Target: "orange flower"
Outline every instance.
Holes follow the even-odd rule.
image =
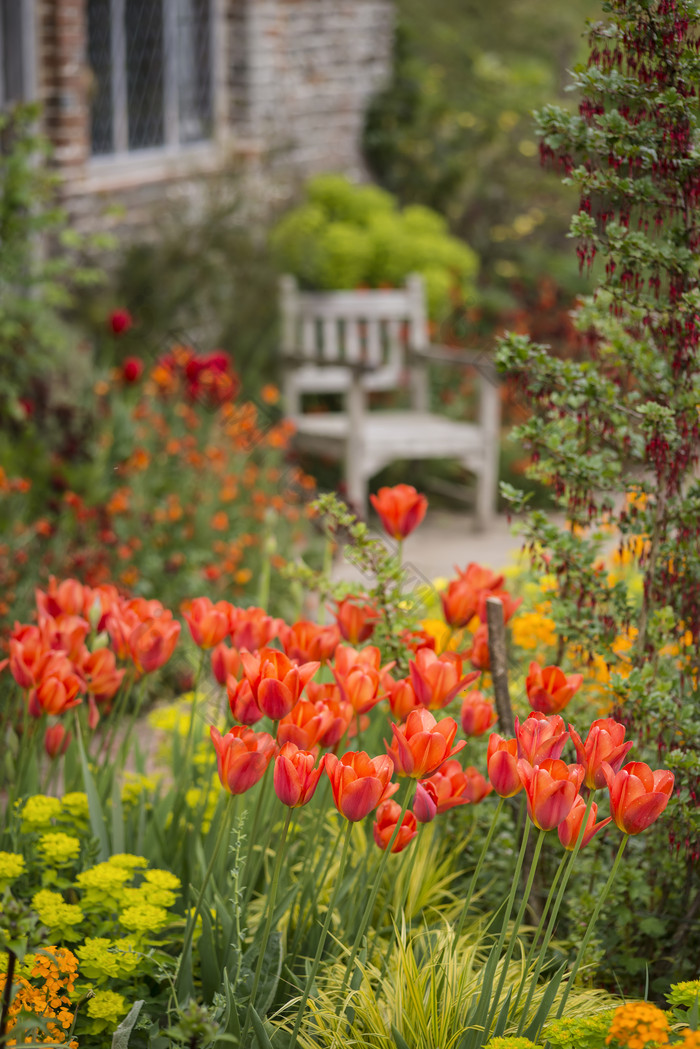
[[[345,818],[352,822],[360,821],[382,802],[392,796],[398,789],[398,784],[390,783],[394,765],[389,757],[381,756],[370,759],[367,752],[348,752],[339,759],[336,755],[330,754],[326,755],[325,769],[329,777],[336,807]]]
[[[90,588],[84,586],[76,579],[64,579],[59,584],[54,576],[50,576],[48,589],[44,591],[37,589],[35,593],[37,608],[39,612],[55,618],[63,613],[73,616],[80,616],[89,605],[90,595]]]
[[[517,765],[518,746],[516,738],[506,739],[495,733],[491,733],[487,749],[487,771],[490,782],[497,794],[505,799],[517,794],[522,788],[522,782],[519,775]]]
[[[515,733],[518,750],[518,757],[526,759],[532,766],[540,764],[544,759],[559,758],[569,737],[562,718],[557,715],[546,716],[540,712],[534,712],[527,717],[521,725],[517,717],[515,723]]]
[[[497,716],[492,704],[479,690],[467,692],[462,702],[461,711],[461,725],[466,736],[478,737],[486,733],[497,720]]]
[[[300,807],[310,801],[315,791],[326,760],[322,758],[318,768],[314,768],[316,759],[313,753],[299,749],[293,742],[285,742],[275,759],[274,776],[274,789],[281,802],[290,807]]]
[[[380,613],[372,606],[351,597],[347,597],[337,605],[336,620],[342,637],[352,645],[360,644],[367,640],[373,633]]]
[[[277,741],[280,746],[289,742],[294,744],[302,750],[310,750],[317,744],[319,740],[330,728],[334,719],[333,715],[323,702],[319,703],[313,703],[307,698],[302,697],[291,711],[279,723],[277,734]]]
[[[415,660],[409,662],[409,670],[412,684],[417,698],[422,705],[429,709],[440,709],[447,705],[460,691],[478,677],[478,673],[472,672],[462,676],[462,660],[456,653],[446,652],[439,656],[430,648],[420,648],[416,654]]]
[[[126,670],[116,668],[115,654],[109,649],[103,648],[91,653],[87,653],[81,664],[80,668],[85,680],[87,689],[98,702],[112,699],[120,687]]]
[[[287,655],[291,658],[304,662],[310,660],[316,660],[324,662],[332,657],[340,641],[340,632],[336,624],[322,626],[310,621],[301,620],[289,626],[285,624],[281,625],[279,635],[280,640]]]
[[[307,683],[319,668],[320,662],[308,662],[297,666],[283,653],[278,650],[270,648],[264,648],[255,655],[243,649],[241,656],[246,677],[250,684],[253,696],[261,710],[274,721],[280,720],[293,709]]]
[[[222,642],[214,647],[211,656],[211,661],[212,671],[217,681],[221,685],[225,685],[229,676],[236,678],[240,676],[242,669],[242,664],[240,655],[237,649],[226,645]]]
[[[479,591],[475,590],[465,579],[458,579],[450,582],[445,592],[440,595],[442,604],[445,621],[454,629],[461,629],[467,625],[477,612]]]
[[[367,712],[375,706],[383,697],[379,692],[380,676],[378,671],[369,666],[359,663],[353,666],[343,676],[333,667],[333,673],[343,701],[350,703],[357,714],[362,714]]]
[[[373,833],[376,844],[385,852],[393,836],[401,813],[401,806],[393,800],[386,800],[379,805],[373,827]],[[415,815],[408,810],[403,817],[400,828],[391,848],[392,854],[402,852],[417,834],[417,820]]]
[[[519,759],[517,765],[526,794],[528,813],[533,823],[541,830],[547,831],[556,827],[565,820],[574,804],[584,773],[581,765],[569,765],[558,759],[546,759],[533,767],[527,760]]]
[[[429,780],[423,781],[423,788],[428,783],[432,784],[435,789],[436,803],[436,812],[439,814],[459,805],[467,804],[469,800],[464,794],[467,784],[467,775],[457,760],[448,760],[440,770],[432,775]]]
[[[383,687],[387,689],[390,707],[393,715],[403,721],[407,717],[411,710],[418,709],[421,705],[417,698],[409,677],[395,681],[387,674],[383,680]]]
[[[625,726],[609,717],[594,720],[584,744],[575,730],[569,724],[569,732],[576,749],[578,762],[585,768],[585,785],[591,789],[599,789],[608,785],[601,765],[606,761],[614,774],[619,771],[628,752],[633,745],[632,741],[624,742]]]
[[[460,570],[455,567],[459,580],[465,582],[475,590],[479,591],[486,590],[497,590],[502,584],[504,580],[504,575],[495,573],[489,569],[481,566],[476,563],[470,562],[464,570]]]
[[[183,615],[188,625],[193,640],[201,649],[210,649],[218,645],[229,634],[229,617],[230,607],[228,602],[221,601],[214,605],[208,597],[199,597],[186,602],[183,606]]]
[[[47,728],[45,733],[44,742],[44,747],[47,754],[51,759],[55,759],[65,753],[70,742],[71,738],[71,733],[66,731],[65,727],[62,724],[58,723]]]
[[[150,673],[160,668],[170,659],[177,644],[181,629],[180,624],[172,619],[171,613],[165,612],[159,617],[146,620],[134,628],[128,638],[128,645],[133,662],[140,674]]]
[[[569,813],[558,828],[558,834],[560,841],[564,848],[570,851],[574,849],[579,837],[586,808],[586,801],[578,794]],[[601,830],[612,821],[612,817],[608,817],[597,824],[595,822],[597,816],[598,806],[594,801],[589,812],[580,848],[585,847],[595,834]]]
[[[468,655],[474,667],[479,671],[490,670],[490,654],[488,642],[488,628],[486,624],[482,623],[477,629],[473,636],[471,648],[469,650]]]
[[[481,772],[473,766],[469,766],[465,769],[466,785],[463,794],[471,803],[478,803],[491,793],[493,788],[487,781]]]
[[[41,680],[31,694],[29,700],[29,711],[32,716],[39,717],[42,712],[51,715],[59,715],[82,702],[78,694],[82,684],[75,672],[72,662],[60,653],[55,653],[44,666]]]
[[[232,676],[228,676],[226,683],[227,691],[231,712],[235,720],[245,725],[251,725],[262,719],[264,715],[256,701],[249,681],[245,678],[239,681]]]
[[[401,484],[391,487],[381,487],[377,495],[371,494],[370,500],[381,521],[383,527],[389,536],[397,540],[403,540],[421,523],[427,510],[428,502],[425,496],[418,493],[414,487],[406,484]]]
[[[526,688],[529,702],[533,710],[549,715],[559,713],[569,702],[582,683],[584,677],[580,674],[566,676],[560,668],[554,665],[542,668],[535,662],[531,662],[526,680]]]
[[[452,717],[443,718],[438,722],[429,711],[422,708],[410,712],[404,726],[392,725],[394,741],[388,751],[398,773],[419,779],[432,775],[450,758],[460,751],[466,745],[466,741],[460,741],[452,748],[458,725]]]
[[[645,762],[632,762],[616,773],[606,761],[601,766],[609,789],[610,797],[610,810],[615,823],[622,832],[633,836],[645,830],[659,817],[666,807],[674,785],[674,774],[667,770],[652,771]]]
[[[273,738],[267,733],[256,733],[252,729],[242,726],[237,726],[228,731],[223,737],[213,725],[210,729],[210,735],[217,754],[217,770],[222,785],[230,794],[243,794],[260,780],[277,748]]]

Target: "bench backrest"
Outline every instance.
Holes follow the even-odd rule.
[[[347,392],[358,367],[362,371],[361,384],[366,391],[390,391],[406,384],[409,378],[406,351],[419,352],[427,348],[428,337],[424,287],[421,276],[413,275],[407,279],[405,287],[399,289],[342,291],[317,293],[299,291],[295,279],[289,276],[281,277],[280,294],[282,329],[282,352],[285,365],[288,410],[296,412],[300,394]]]

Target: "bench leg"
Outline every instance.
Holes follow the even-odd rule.
[[[347,492],[347,501],[350,507],[359,518],[366,521],[368,514],[368,479],[362,471],[357,457],[350,454],[346,457],[345,472],[345,477]]]
[[[497,459],[492,456],[487,456],[486,461],[476,476],[476,520],[477,528],[481,531],[488,529],[492,522],[496,512],[496,507],[498,476],[497,472],[498,466]]]

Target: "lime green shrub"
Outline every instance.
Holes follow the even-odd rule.
[[[295,276],[308,289],[330,290],[365,286],[374,287],[400,285],[411,272],[421,273],[425,281],[430,316],[436,320],[447,313],[453,300],[464,302],[474,298],[478,258],[466,243],[449,235],[446,220],[436,212],[422,205],[412,205],[399,210],[395,197],[374,185],[355,185],[342,175],[324,174],[309,181],[306,190],[306,199],[282,218],[273,231],[271,239],[272,249],[279,267]]]

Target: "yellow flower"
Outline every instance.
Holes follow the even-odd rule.
[[[76,883],[83,892],[83,903],[85,907],[98,909],[102,912],[112,909],[116,910],[120,908],[124,884],[133,876],[129,870],[107,862],[103,862],[85,871],[79,873],[76,878]]]
[[[61,807],[61,802],[56,798],[40,794],[36,794],[27,799],[22,810],[22,830],[26,832],[47,829],[51,826],[53,820],[60,815]]]
[[[94,992],[94,996],[87,1002],[87,1014],[93,1022],[92,1029],[94,1033],[100,1033],[104,1031],[113,1031],[123,1019],[127,1011],[127,1001],[121,994],[107,990],[99,989]]]
[[[143,902],[128,907],[122,911],[119,917],[120,924],[126,929],[139,933],[157,932],[165,926],[171,919],[167,912],[164,908]]]
[[[32,906],[39,916],[41,922],[52,932],[60,933],[64,939],[75,939],[77,935],[74,931],[74,926],[78,925],[83,919],[83,912],[80,906],[66,903],[60,893],[46,889],[41,889],[32,898]]]
[[[133,870],[147,866],[148,861],[143,857],[125,853],[119,853],[111,856],[108,862],[114,866],[128,870]]]
[[[80,850],[80,841],[76,838],[56,831],[42,834],[38,844],[38,850],[42,859],[47,866],[56,868],[70,866],[78,857]]]
[[[61,802],[64,818],[67,816],[72,821],[80,825],[87,824],[89,816],[89,807],[86,793],[82,792],[69,792],[62,797]]]
[[[142,956],[135,951],[132,943],[128,940],[116,942],[103,937],[88,937],[81,946],[75,948],[80,964],[81,974],[92,980],[102,983],[108,979],[121,979],[130,975],[138,966]]]
[[[25,870],[25,862],[22,854],[0,851],[0,890],[5,888],[23,874]]]

